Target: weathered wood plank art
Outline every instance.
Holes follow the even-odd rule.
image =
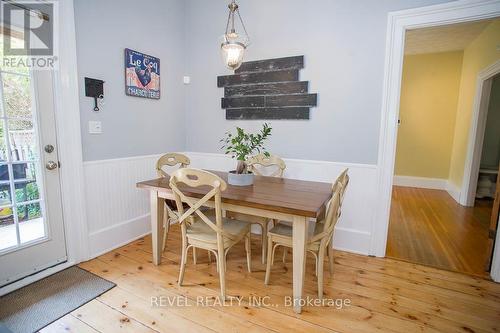
[[[224,87],[224,96],[221,100],[221,107],[226,110],[226,119],[230,120],[243,119],[251,120],[262,119],[309,119],[310,107],[317,106],[317,94],[308,94],[308,81],[299,81],[299,72],[304,66],[304,56],[299,56],[245,62],[236,70],[234,75],[218,76],[217,81],[218,87]]]

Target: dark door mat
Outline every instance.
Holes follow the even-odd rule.
[[[114,287],[115,284],[96,275],[80,268],[75,266],[66,269],[5,295],[0,298],[0,320],[6,328],[15,333],[30,333],[35,332],[55,321],[104,293]]]

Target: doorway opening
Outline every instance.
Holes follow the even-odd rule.
[[[494,42],[500,34],[500,18],[416,29],[406,31],[393,183],[386,253],[389,257],[449,270],[484,276],[489,273],[498,216],[494,201],[497,185],[500,154],[500,76],[490,72],[488,77],[484,77],[484,88],[487,93],[480,92],[481,117],[476,122],[472,107],[478,75],[495,60],[499,59]],[[472,199],[467,200],[464,190],[465,185],[474,186]],[[468,152],[468,141],[475,142],[473,153]],[[462,182],[468,178],[472,179],[469,185]],[[469,163],[474,156],[477,164]]]

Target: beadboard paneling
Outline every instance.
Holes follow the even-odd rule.
[[[86,181],[87,211],[91,258],[127,243],[150,232],[149,217],[149,199],[147,191],[136,188],[136,182],[156,177],[154,165],[159,155],[87,162],[84,163]],[[342,217],[336,229],[334,244],[335,248],[368,255],[376,193],[376,166],[368,165],[292,159],[285,159],[287,166],[285,177],[315,181],[332,182],[343,169],[348,167],[351,180],[345,198]],[[191,160],[192,167],[216,170],[229,170],[234,169],[235,162],[228,156],[221,154],[186,152]]]
[[[155,178],[155,165],[158,155],[151,155],[128,158],[85,162],[84,165],[86,186],[85,190],[86,194],[87,216],[91,257],[114,248],[142,235],[150,232],[149,217],[149,197],[147,192],[136,188],[136,183],[141,180]]]
[[[368,254],[373,214],[376,202],[376,181],[377,169],[375,165],[370,165],[294,159],[284,159],[287,167],[283,177],[305,180],[327,182],[332,183],[345,168],[349,168],[350,182],[344,198],[342,216],[337,228],[334,245],[336,248],[358,253]],[[186,154],[190,157],[192,166],[198,168],[229,171],[234,170],[236,162],[226,155],[209,153],[187,152]]]

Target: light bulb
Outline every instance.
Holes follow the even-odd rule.
[[[221,46],[222,55],[224,62],[229,69],[235,70],[240,67],[241,63],[242,63],[245,47],[243,44],[235,42],[224,42]]]

